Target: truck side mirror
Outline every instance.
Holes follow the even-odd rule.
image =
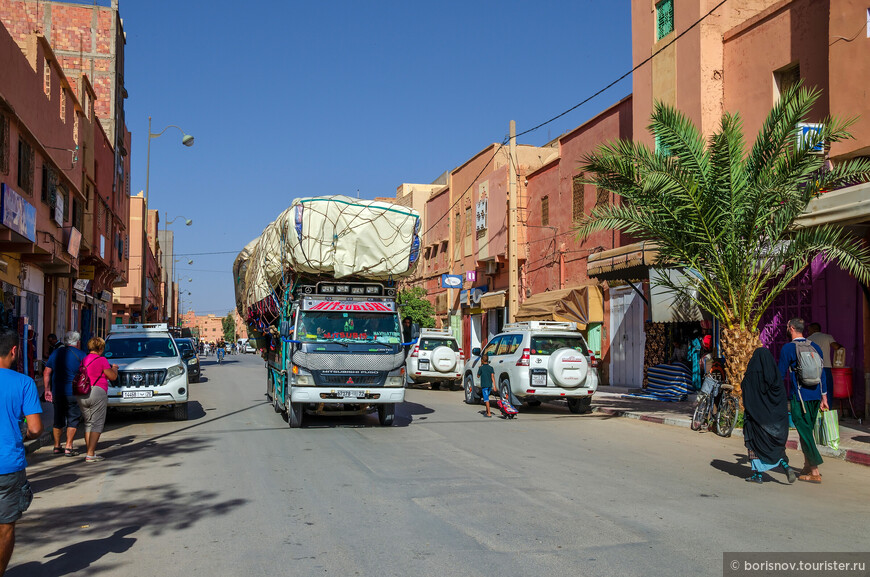
[[[289,338],[291,334],[291,325],[289,321],[285,319],[281,321],[279,328],[279,332],[280,336],[285,338]]]

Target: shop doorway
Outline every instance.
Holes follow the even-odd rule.
[[[610,383],[617,386],[641,387],[643,379],[643,359],[645,338],[643,320],[643,302],[637,292],[628,287],[615,287],[610,290],[610,320],[611,324],[610,357]]]

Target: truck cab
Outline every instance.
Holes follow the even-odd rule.
[[[401,325],[395,299],[396,289],[374,282],[355,283],[331,281],[299,286],[293,292],[289,314],[281,320],[281,351],[270,359],[267,389],[277,410],[286,410],[290,427],[300,427],[305,414],[349,415],[377,412],[381,425],[393,425],[396,404],[404,401],[404,354]]]

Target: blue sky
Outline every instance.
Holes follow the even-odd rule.
[[[629,1],[443,2],[307,2],[264,0],[258,2],[121,0],[120,8],[127,35],[126,56],[127,122],[132,134],[132,193],[145,189],[148,116],[153,116],[153,132],[175,123],[197,138],[193,148],[182,147],[180,133],[171,129],[152,142],[150,204],[171,218],[182,215],[195,221],[191,227],[173,223],[183,289],[192,291],[192,306],[199,313],[224,313],[234,306],[231,266],[236,253],[297,197],[326,194],[392,196],[401,182],[430,182],[488,145],[505,139],[511,118],[522,132],[586,98],[631,68]],[[521,143],[540,145],[583,122],[631,91],[630,77],[601,96],[551,124],[519,139]]]

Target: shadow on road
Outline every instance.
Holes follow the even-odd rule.
[[[132,547],[137,539],[126,537],[139,530],[140,526],[129,526],[117,530],[109,537],[84,541],[64,547],[46,556],[55,558],[45,563],[31,562],[11,569],[5,574],[10,577],[21,576],[35,577],[62,576],[85,570],[108,553],[124,553]],[[90,574],[114,570],[117,565],[103,565],[98,569],[90,570]]]
[[[118,565],[109,563],[96,567],[90,566],[109,553],[125,553],[137,540],[128,536],[143,530],[154,537],[168,532],[181,531],[210,518],[225,515],[245,504],[247,500],[238,498],[218,501],[218,493],[206,491],[183,492],[174,486],[163,485],[136,489],[135,499],[120,501],[108,501],[28,512],[27,531],[19,531],[19,546],[31,548],[66,539],[71,540],[94,537],[65,546],[45,556],[51,559],[43,563],[31,562],[13,567],[5,574],[9,577],[56,577],[73,574],[88,569],[87,575],[100,573],[117,574]]]

